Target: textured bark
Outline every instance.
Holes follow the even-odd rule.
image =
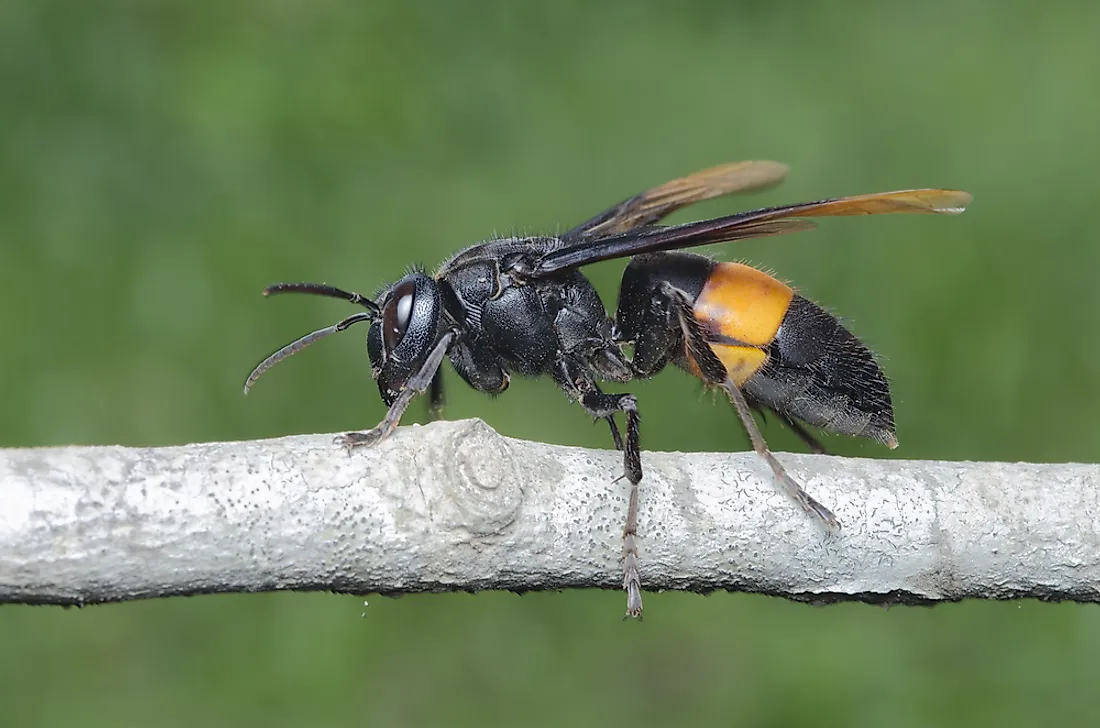
[[[175,595],[289,589],[373,593],[494,589],[525,590],[621,586],[620,543],[628,490],[619,453],[548,445],[502,437],[477,419],[403,428],[378,447],[346,453],[328,435],[159,448],[81,447],[0,450],[0,602],[83,604]],[[1098,601],[1100,569],[1100,466],[1080,464],[1053,465],[852,459],[780,453],[783,462],[812,495],[834,510],[844,529],[831,536],[776,490],[766,465],[752,453],[664,453],[645,451],[638,536],[645,589],[742,590],[813,601],[932,602],[970,598],[1030,597]]]

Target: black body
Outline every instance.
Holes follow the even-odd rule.
[[[666,252],[699,245],[789,233],[814,227],[807,217],[902,212],[960,212],[970,198],[966,193],[941,190],[891,192],[769,208],[670,227],[655,224],[681,207],[722,195],[774,185],[786,174],[787,166],[772,162],[744,162],[719,166],[662,184],[628,199],[560,235],[490,240],[463,250],[446,262],[434,276],[412,271],[373,300],[326,284],[300,283],[270,285],[265,294],[296,292],[340,298],[367,309],[285,345],[258,365],[245,382],[245,392],[270,367],[324,337],[368,321],[367,346],[372,373],[389,410],[380,424],[370,431],[348,433],[339,439],[346,447],[369,445],[390,435],[414,397],[429,390],[433,413],[443,404],[442,362],[446,357],[469,386],[492,395],[505,391],[511,375],[551,375],[563,390],[595,417],[607,419],[616,447],[624,452],[624,473],[631,485],[623,545],[624,588],[628,594],[628,616],[640,616],[642,606],[635,534],[641,469],[637,402],[633,395],[603,393],[599,381],[625,382],[654,374],[671,361],[683,365],[689,353],[705,381],[725,388],[753,442],[792,497],[809,512],[835,527],[833,515],[810,497],[782,470],[753,423],[750,406],[772,408],[816,449],[821,449],[795,418],[836,431],[873,436],[892,424],[888,388],[869,354],[833,317],[803,298],[795,299],[769,351],[769,368],[742,390],[732,384],[690,308],[706,278],[699,256]],[[579,268],[599,260],[637,256],[624,278],[615,330],[599,296]],[[626,414],[626,438],[622,438],[612,416]],[[626,359],[620,346],[627,341],[636,345],[633,360]]]
[[[423,369],[435,343],[448,334],[451,338],[446,354],[455,370],[473,389],[496,395],[507,389],[511,375],[551,375],[568,395],[579,402],[594,416],[607,419],[618,446],[623,446],[612,416],[616,412],[628,412],[628,436],[631,446],[626,464],[628,474],[641,478],[637,449],[636,409],[633,396],[604,394],[597,385],[599,380],[630,381],[633,371],[611,337],[611,323],[599,294],[579,271],[566,271],[532,281],[519,271],[529,269],[545,252],[562,243],[557,238],[509,238],[490,241],[464,250],[445,263],[433,278],[415,271],[385,291],[378,302],[383,315],[372,322],[368,335],[368,351],[383,400],[391,407],[415,375]],[[437,372],[433,376],[433,407],[439,410],[443,397],[442,381]]]

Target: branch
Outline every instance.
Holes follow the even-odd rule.
[[[327,435],[159,448],[81,447],[0,450],[0,602],[83,604],[175,595],[291,589],[370,593],[495,589],[524,590],[621,586],[620,547],[629,484],[612,480],[622,471],[619,453],[540,444],[502,437],[477,419],[403,428],[379,446],[346,454]],[[848,600],[919,603],[975,598],[1100,599],[1100,466],[1071,464],[1055,465],[874,460],[786,454],[780,456],[809,492],[835,511],[845,530],[832,537],[777,491],[766,465],[753,454],[646,453],[639,526],[642,575],[646,589],[741,590],[817,602]]]

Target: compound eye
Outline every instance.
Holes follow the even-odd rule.
[[[402,339],[410,322],[415,296],[415,282],[406,280],[395,288],[383,311],[382,322],[382,332],[386,351],[393,351]]]

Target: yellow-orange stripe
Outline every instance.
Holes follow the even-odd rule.
[[[792,289],[769,275],[746,265],[735,263],[718,263],[709,277],[694,306],[694,313],[697,319],[713,332],[752,346],[767,346],[775,337],[793,297]]]

